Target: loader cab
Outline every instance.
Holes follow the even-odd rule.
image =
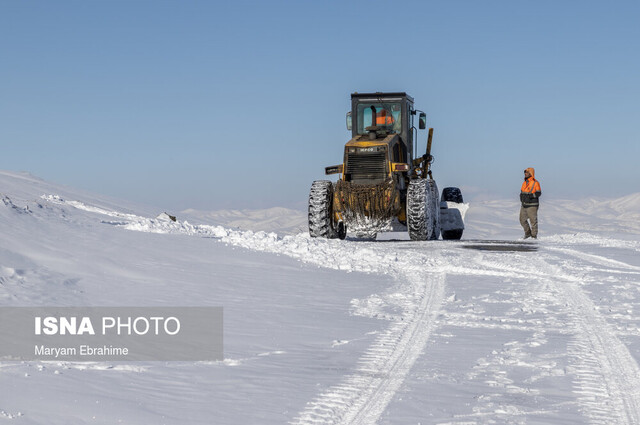
[[[352,132],[352,138],[365,134],[373,126],[389,134],[398,134],[405,146],[403,150],[410,156],[413,151],[413,133],[412,124],[413,98],[403,92],[383,93],[378,92],[374,93],[351,93],[351,111],[347,115],[347,126]],[[409,162],[413,158],[405,158]]]

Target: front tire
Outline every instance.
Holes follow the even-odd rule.
[[[417,179],[410,182],[407,192],[407,224],[409,236],[411,240],[421,241],[438,239],[440,232],[439,214],[440,210],[439,193],[436,183],[433,179]]]
[[[333,223],[333,184],[329,181],[322,180],[320,181],[314,181],[311,187],[309,198],[308,215],[309,233],[311,237],[318,237],[331,239],[339,237],[343,240],[346,235],[346,228],[342,222],[336,229]]]

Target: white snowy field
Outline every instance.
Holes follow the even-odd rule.
[[[153,218],[161,212],[51,184],[26,174],[0,171],[0,306],[222,306],[224,310],[224,362],[112,362],[106,363],[0,362],[0,421],[11,420],[18,424],[476,424],[640,424],[640,193],[616,200],[544,201],[540,211],[541,236],[537,244],[513,241],[522,234],[517,221],[517,202],[471,203],[463,242],[318,240],[296,230],[305,213],[281,209],[258,212],[181,212],[176,223]],[[263,228],[280,234],[254,231]]]

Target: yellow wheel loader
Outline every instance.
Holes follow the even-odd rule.
[[[432,163],[431,148],[433,129],[429,129],[426,154],[417,156],[417,130],[413,122],[418,113],[418,126],[420,130],[426,129],[426,113],[414,109],[412,97],[403,92],[378,93],[352,93],[351,98],[351,111],[347,113],[347,129],[352,131],[352,138],[345,144],[343,164],[326,167],[325,174],[340,174],[337,183],[326,180],[313,181],[309,197],[309,232],[312,237],[335,238],[345,239],[348,230],[357,237],[374,238],[378,232],[407,228],[411,240],[435,240],[442,234],[443,239],[461,239],[464,226],[462,216],[456,206],[463,203],[459,188],[444,188],[442,203],[430,168]]]

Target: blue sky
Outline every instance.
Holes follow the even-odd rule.
[[[305,208],[310,182],[323,177],[324,166],[338,164],[349,135],[343,121],[353,91],[406,91],[416,99],[416,107],[428,113],[428,125],[434,127],[434,174],[439,186],[462,186],[468,199],[517,197],[523,168],[534,166],[548,198],[612,197],[640,191],[635,173],[640,152],[640,2],[517,1],[413,1],[169,2],[165,1],[55,2],[0,2],[0,169],[28,171],[45,179],[169,209],[261,208],[275,206]]]

